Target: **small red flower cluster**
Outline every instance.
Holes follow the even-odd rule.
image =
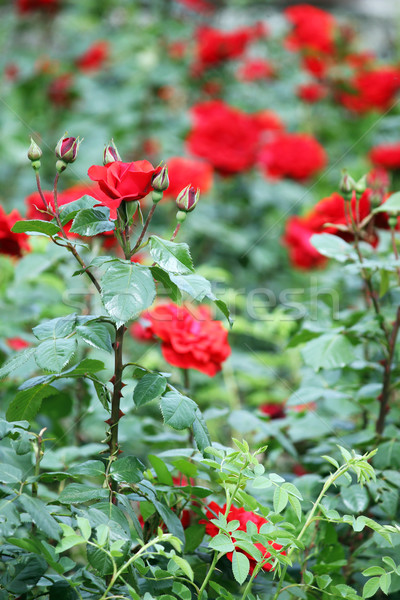
[[[335,33],[336,23],[334,17],[327,12],[314,6],[307,4],[298,4],[298,5],[290,7],[285,10],[285,15],[293,27],[285,41],[287,47],[291,50],[298,51],[302,51],[306,53],[320,55],[330,55],[334,51]]]
[[[383,66],[359,70],[349,82],[350,87],[350,91],[343,92],[338,95],[339,101],[348,109],[358,114],[362,114],[372,110],[382,112],[390,108],[394,102],[396,93],[400,90],[400,69],[393,66]]]
[[[385,169],[392,170],[396,170],[400,169],[400,142],[394,142],[396,143],[383,144],[375,146],[370,152],[369,157],[372,163],[377,167],[381,167]]]
[[[260,23],[250,27],[243,27],[230,32],[226,32],[207,26],[200,27],[197,31],[196,61],[193,67],[193,74],[200,75],[207,69],[214,67],[227,60],[235,59],[242,56],[249,44],[266,34],[266,28]]]
[[[79,70],[86,73],[91,72],[95,72],[101,70],[108,59],[110,50],[108,41],[102,40],[98,40],[91,45],[81,56],[76,59],[75,64]]]
[[[239,531],[247,531],[246,527],[248,522],[252,522],[256,525],[258,533],[262,525],[268,523],[267,519],[253,512],[247,511],[243,508],[238,508],[232,505],[226,518],[228,523],[234,521],[239,521],[240,525],[237,529]],[[217,536],[220,532],[219,528],[210,520],[217,518],[220,513],[225,514],[226,510],[226,503],[222,508],[215,502],[211,502],[206,513],[207,520],[199,521],[206,525],[206,533],[212,537]],[[236,551],[244,554],[249,559],[250,565],[250,573],[252,573],[257,563],[254,558],[242,549],[237,548]],[[265,560],[272,556],[264,545],[260,543],[253,544],[263,555]],[[283,546],[270,540],[268,543],[275,550],[281,550]],[[274,565],[270,562],[266,562],[262,567],[264,571],[271,571]],[[233,553],[230,552],[225,555],[232,562]],[[234,538],[232,538],[234,543]]]
[[[158,306],[152,310],[144,313],[141,321],[133,325],[131,331],[134,337],[143,341],[159,338],[162,342],[161,347],[163,356],[168,363],[179,368],[188,369],[192,368],[212,377],[222,369],[222,363],[227,359],[231,352],[228,340],[228,333],[220,321],[212,320],[208,307],[204,305],[191,310],[184,306],[178,306],[172,303],[166,303]]]
[[[0,205],[0,253],[10,255],[10,256],[21,257],[24,251],[30,251],[30,247],[28,241],[28,235],[21,233],[15,233],[10,230],[16,222],[22,219],[22,218],[18,211],[14,209],[7,215],[3,208]]]

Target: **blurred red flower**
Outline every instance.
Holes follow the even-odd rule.
[[[214,12],[215,6],[210,1],[206,0],[177,0],[177,2],[183,5],[189,9],[200,13],[207,14]]]
[[[239,68],[237,72],[238,79],[242,81],[254,81],[272,78],[275,74],[275,70],[269,62],[264,59],[260,58],[248,58]]]
[[[308,134],[302,133],[291,133],[281,132],[273,136],[271,140],[265,143],[260,152],[259,157],[260,164],[266,175],[279,179],[285,177],[303,182],[323,168],[327,162],[327,156],[324,149],[314,137]]]
[[[318,53],[329,54],[333,53],[334,49],[335,32],[336,22],[334,16],[323,10],[309,4],[299,4],[285,9],[284,13],[286,17],[293,26],[293,29],[286,38],[285,43],[290,50],[299,51],[310,50]]]
[[[78,69],[84,72],[98,71],[102,68],[109,57],[109,43],[104,40],[99,40],[92,44],[81,56],[76,59],[76,65]]]
[[[195,189],[199,188],[202,193],[206,193],[211,189],[213,182],[213,167],[207,162],[202,160],[182,157],[171,157],[167,162],[169,181],[169,186],[164,194],[167,197],[176,197],[188,184],[192,185]]]
[[[317,82],[309,82],[311,83],[302,84],[298,86],[297,90],[297,94],[299,98],[306,102],[310,103],[314,103],[326,97],[328,93],[328,88],[324,85]]]
[[[400,142],[391,143],[378,145],[372,148],[369,154],[370,161],[376,166],[391,170],[395,170],[400,169]]]
[[[16,337],[12,338],[8,338],[6,339],[6,343],[12,350],[19,351],[23,350],[30,346],[29,342],[19,337]]]
[[[268,523],[267,519],[253,512],[247,511],[243,508],[238,508],[232,505],[226,518],[228,523],[234,521],[239,521],[240,524],[236,531],[247,531],[247,523],[252,522],[256,525],[258,533],[264,524]],[[207,520],[201,520],[200,523],[205,524],[206,533],[212,537],[217,536],[220,532],[219,528],[210,520],[217,518],[220,513],[225,514],[227,505],[221,507],[215,502],[211,502],[207,508],[206,514]],[[250,573],[252,573],[257,563],[253,557],[239,547],[235,550],[245,555],[250,560]],[[267,548],[260,543],[253,544],[263,555],[265,560],[272,555],[267,551]],[[282,550],[282,545],[269,540],[268,544],[276,550]],[[267,562],[262,567],[264,571],[270,571],[273,567],[272,563]],[[230,552],[225,555],[232,562],[233,553]],[[236,540],[232,538],[234,544]]]
[[[47,93],[48,98],[53,105],[60,108],[69,108],[75,98],[76,94],[73,88],[73,77],[69,72],[58,76],[53,79],[48,88]]]
[[[141,323],[132,325],[131,334],[142,340],[158,338],[162,341],[161,347],[162,353],[166,361],[171,365],[185,369],[193,368],[211,377],[221,370],[223,362],[227,359],[231,352],[228,340],[228,333],[220,321],[212,320],[209,308],[204,305],[190,310],[185,306],[181,306],[171,303],[158,305],[154,310],[145,312],[142,316]]]
[[[28,236],[24,233],[15,233],[10,230],[16,222],[23,219],[22,217],[16,209],[13,210],[7,215],[2,206],[0,206],[0,254],[6,254],[12,256],[21,257],[24,251],[30,251],[30,247],[28,241]]]
[[[259,142],[259,130],[256,122],[252,116],[219,100],[213,100],[195,105],[191,110],[193,122],[192,128],[187,139],[188,148],[192,154],[206,159],[221,173],[227,175],[247,170],[254,165]]]
[[[17,0],[16,4],[18,12],[22,14],[27,13],[33,12],[39,10],[50,12],[54,12],[59,6],[59,0]]]
[[[286,417],[285,407],[284,403],[266,403],[259,406],[259,410],[264,414],[267,415],[272,419],[278,419]]]
[[[365,71],[358,72],[348,83],[352,89],[349,91],[343,91],[338,93],[338,101],[349,110],[361,114],[373,110],[381,112],[389,109],[395,100],[395,96],[400,88],[400,69],[396,67],[388,65]]]

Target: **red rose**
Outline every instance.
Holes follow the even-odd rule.
[[[271,140],[264,145],[260,152],[259,159],[261,167],[264,169],[266,175],[279,179],[285,177],[303,182],[323,168],[327,162],[327,157],[324,149],[313,136],[303,133],[290,133],[282,132],[276,134]]]
[[[109,43],[104,40],[99,40],[91,45],[81,56],[76,59],[76,65],[78,69],[84,72],[99,71],[103,67],[109,56]]]
[[[19,13],[27,13],[36,11],[41,10],[49,12],[53,12],[57,9],[59,4],[58,0],[17,0],[17,9]]]
[[[252,522],[256,525],[258,533],[263,525],[268,523],[267,519],[253,512],[247,511],[243,508],[238,508],[232,505],[227,516],[227,522],[235,521],[239,521],[240,524],[236,531],[247,531],[247,523]],[[211,502],[206,513],[207,520],[199,521],[207,526],[205,528],[207,534],[213,537],[219,534],[220,530],[211,520],[216,518],[220,513],[225,514],[226,508],[226,503],[222,508],[215,502]],[[250,565],[250,573],[252,573],[257,563],[253,557],[240,548],[236,548],[236,551],[244,554],[249,559]],[[268,558],[272,555],[267,551],[267,548],[260,543],[253,544],[263,554],[264,559]],[[282,545],[269,540],[268,544],[276,550],[281,550]],[[267,562],[262,567],[264,571],[270,571],[273,567],[272,563]],[[232,562],[233,553],[230,552],[225,555]],[[236,541],[233,537],[232,540],[235,544]],[[284,551],[282,554],[286,554]]]
[[[120,161],[115,161],[103,166],[94,165],[89,168],[88,173],[90,179],[97,182],[101,191],[108,197],[102,203],[110,208],[116,209],[122,201],[136,201],[145,197],[149,192],[153,190],[152,185],[153,177],[160,171],[160,167],[155,169],[151,163],[145,160],[127,163]]]
[[[284,403],[266,403],[259,406],[259,409],[263,414],[268,415],[272,419],[280,419],[286,416]]]
[[[12,350],[19,351],[23,350],[30,346],[29,342],[19,337],[14,337],[16,338],[8,338],[6,339],[6,343]]]
[[[237,74],[239,80],[248,82],[260,80],[268,79],[272,78],[275,74],[275,70],[267,60],[260,58],[255,58],[253,59],[247,59],[239,68]]]
[[[394,143],[382,144],[374,147],[370,152],[369,157],[371,161],[375,166],[380,167],[391,170],[396,170],[400,168],[400,142],[396,142]]]
[[[71,74],[68,73],[57,76],[50,84],[47,91],[48,98],[53,105],[60,108],[69,108],[75,98],[76,94],[73,88],[73,78]]]
[[[206,69],[217,65],[224,61],[238,58],[243,54],[250,42],[254,41],[266,33],[266,31],[262,24],[256,24],[255,26],[243,27],[230,32],[226,32],[206,26],[200,27],[197,31],[196,63],[194,66],[194,74],[201,74]]]
[[[327,87],[319,83],[315,82],[299,85],[297,89],[297,94],[299,98],[306,102],[310,103],[314,103],[326,97],[328,93]]]
[[[192,185],[195,189],[199,188],[202,193],[207,193],[213,185],[213,166],[203,160],[180,157],[171,157],[167,162],[169,182],[169,186],[165,192],[165,197],[172,197],[176,198],[181,191],[188,185]]]
[[[318,79],[323,79],[328,73],[329,69],[332,65],[332,57],[327,55],[319,55],[311,53],[302,57],[301,64],[305,71]]]
[[[215,100],[195,105],[191,111],[194,123],[187,139],[187,144],[191,153],[206,159],[221,173],[226,175],[233,174],[249,169],[254,165],[259,142],[259,131],[256,123],[252,116],[219,100]]]
[[[18,221],[23,219],[22,218],[18,211],[14,209],[8,216],[0,205],[0,254],[5,254],[18,257],[22,256],[23,251],[30,251],[30,247],[28,241],[28,236],[24,233],[15,233],[11,231],[12,226]]]
[[[323,266],[327,263],[327,258],[321,255],[310,242],[311,236],[316,233],[308,224],[306,219],[297,216],[293,216],[288,219],[286,226],[285,233],[282,239],[283,243],[288,249],[290,262],[295,268],[307,270]]]
[[[284,12],[286,17],[293,26],[293,30],[287,37],[285,41],[287,47],[292,50],[311,50],[320,53],[331,54],[334,50],[335,31],[336,23],[335,18],[330,14],[323,10],[308,4],[300,4],[287,8]]]
[[[338,94],[339,101],[348,109],[356,113],[361,114],[373,110],[382,112],[388,110],[395,101],[395,96],[400,88],[400,69],[393,66],[383,66],[366,71],[359,72],[348,82],[352,89],[348,92],[342,92]]]
[[[228,341],[228,333],[224,328],[221,322],[212,320],[208,307],[203,306],[191,311],[185,306],[178,306],[172,303],[159,305],[154,309],[143,314],[142,327],[147,331],[147,335],[158,338],[162,341],[161,348],[165,360],[171,365],[185,369],[193,368],[212,377],[221,370],[223,362],[227,359],[231,352]],[[138,333],[138,328],[134,326],[131,331],[134,335]],[[144,340],[144,332],[139,330],[140,339]]]

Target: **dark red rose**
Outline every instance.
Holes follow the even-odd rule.
[[[24,233],[15,233],[10,230],[16,222],[23,219],[22,218],[18,211],[14,209],[8,216],[0,205],[0,254],[6,254],[12,256],[21,257],[24,251],[30,251],[30,247],[28,241],[28,236]]]
[[[17,0],[16,4],[18,12],[22,14],[37,11],[55,12],[59,6],[59,0]]]
[[[338,95],[339,102],[349,110],[359,114],[362,114],[373,110],[381,112],[388,110],[395,101],[396,94],[400,88],[400,69],[396,67],[388,65],[365,71],[360,71],[351,79],[347,82],[351,89],[350,91],[340,92]]]
[[[267,519],[253,512],[247,511],[243,508],[238,508],[232,505],[227,516],[227,522],[235,521],[239,521],[240,524],[236,531],[247,531],[247,523],[252,522],[256,525],[258,533],[262,525],[268,523]],[[221,507],[215,502],[211,502],[207,508],[206,515],[207,519],[199,522],[205,524],[206,533],[212,537],[216,536],[221,532],[218,528],[211,520],[216,518],[220,513],[225,514],[226,510],[226,504]],[[250,560],[250,573],[252,573],[257,563],[253,557],[243,550],[237,547],[236,551],[244,554]],[[260,543],[255,543],[254,546],[259,549],[265,558],[269,558],[271,554],[267,552],[267,548]],[[283,546],[270,540],[268,544],[276,550],[281,550]],[[268,562],[263,565],[263,571],[271,571],[273,568],[273,564]],[[232,562],[233,553],[230,552],[225,555]],[[234,543],[237,541],[232,537]],[[286,554],[284,551],[282,554]]]
[[[166,161],[168,169],[169,185],[163,196],[176,198],[183,188],[190,184],[196,189],[200,189],[201,193],[206,193],[211,189],[213,182],[213,166],[207,162],[202,160],[183,157],[172,157]]]
[[[153,190],[152,184],[152,180],[155,175],[159,173],[160,168],[154,168],[152,164],[146,160],[129,163],[119,161],[115,161],[103,166],[96,165],[89,168],[88,173],[90,179],[97,182],[101,191],[108,197],[102,203],[110,208],[116,209],[122,201],[135,201],[144,198],[149,192]]]
[[[259,410],[264,414],[269,416],[271,420],[272,419],[280,419],[286,417],[285,407],[284,403],[266,403],[259,406]]]
[[[104,40],[99,40],[92,44],[81,56],[76,59],[75,63],[78,69],[84,72],[93,72],[101,70],[109,57],[109,43]]]
[[[297,89],[297,94],[299,98],[306,102],[310,103],[314,103],[326,97],[328,93],[327,87],[319,83],[315,82],[299,85]]]
[[[223,362],[227,359],[231,352],[228,340],[228,333],[220,321],[212,320],[208,307],[203,306],[190,310],[184,306],[178,306],[172,303],[160,305],[150,311],[143,313],[141,321],[141,329],[135,324],[131,330],[132,335],[138,335],[143,342],[144,337],[157,338],[162,341],[161,348],[165,360],[171,365],[185,369],[193,368],[212,377],[221,370]]]
[[[383,144],[376,146],[370,151],[369,157],[371,161],[375,166],[390,170],[395,170],[400,169],[400,142],[391,143]]]
[[[215,100],[195,105],[192,109],[193,126],[187,139],[187,144],[191,153],[206,159],[221,173],[226,175],[233,174],[249,169],[254,165],[259,143],[259,130],[255,121],[252,116],[219,100]]]
[[[305,218],[293,216],[288,219],[286,226],[285,233],[282,239],[284,245],[288,248],[289,258],[292,265],[295,268],[308,270],[324,266],[327,262],[327,258],[321,255],[310,242],[310,238],[317,232],[312,229]]]
[[[275,74],[275,70],[273,66],[266,60],[261,58],[256,58],[252,59],[248,58],[239,68],[237,74],[239,80],[248,82],[261,80],[273,78]]]
[[[50,101],[53,105],[59,108],[69,108],[76,97],[76,94],[73,88],[73,76],[68,73],[55,77],[48,87],[47,94]]]
[[[317,53],[331,54],[334,50],[335,33],[336,23],[335,18],[330,14],[323,10],[308,4],[300,4],[287,8],[284,12],[286,17],[293,26],[293,30],[287,37],[285,41],[287,47],[292,50],[296,51],[301,50],[315,51]]]
[[[8,338],[6,339],[6,343],[12,350],[16,351],[20,351],[25,349],[30,346],[29,342],[19,337],[14,337],[16,338]]]
[[[193,68],[195,74],[200,74],[206,69],[217,65],[225,61],[235,59],[243,55],[249,43],[261,37],[266,34],[266,30],[262,24],[257,24],[254,26],[244,27],[228,32],[223,31],[207,26],[200,27],[197,31],[196,37],[197,41],[196,54],[196,62]]]
[[[279,179],[285,177],[293,179],[302,182],[315,174],[323,168],[327,162],[327,157],[324,149],[314,137],[308,134],[302,133],[289,133],[284,132],[275,134],[269,142],[262,147],[259,156],[260,165],[263,169],[266,175]]]

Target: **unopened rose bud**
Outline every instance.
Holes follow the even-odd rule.
[[[113,162],[122,160],[120,156],[117,148],[113,140],[114,139],[112,139],[109,144],[106,145],[104,150],[103,159],[103,164],[106,165]]]
[[[190,212],[194,209],[198,202],[200,194],[200,190],[195,188],[189,184],[181,191],[176,199],[176,204],[179,210],[185,212],[185,213]]]
[[[356,194],[359,196],[361,195],[366,191],[367,187],[367,176],[365,175],[362,177],[356,182],[355,187]]]
[[[167,166],[164,166],[158,174],[154,176],[153,180],[152,181],[152,186],[155,191],[162,192],[166,190],[168,188],[169,184],[168,170]]]
[[[343,196],[345,200],[351,201],[352,194],[355,189],[356,183],[354,179],[348,174],[346,170],[342,170],[342,178],[340,182],[339,189]]]
[[[55,151],[56,157],[60,160],[67,164],[74,162],[77,156],[80,144],[83,141],[78,138],[70,137],[62,137],[57,144]]]
[[[34,161],[39,161],[42,155],[42,152],[40,148],[33,139],[34,138],[31,138],[31,142],[27,155],[29,160],[33,162]]]
[[[390,215],[388,220],[389,226],[391,229],[395,229],[397,225],[398,219],[398,215]]]

